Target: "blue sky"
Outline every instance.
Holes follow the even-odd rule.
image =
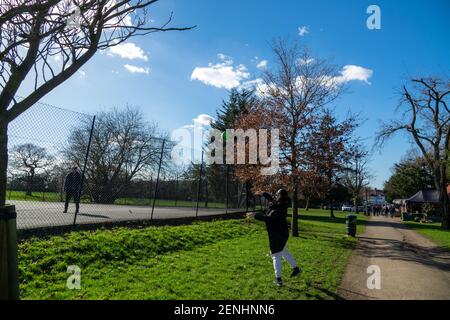
[[[227,97],[227,89],[213,82],[216,86],[191,78],[196,68],[206,68],[225,63],[232,69],[231,77],[241,83],[256,79],[262,74],[257,64],[266,59],[268,68],[273,64],[269,41],[280,36],[295,40],[309,47],[316,56],[330,59],[339,66],[354,65],[373,72],[365,81],[349,81],[350,92],[333,105],[339,115],[345,115],[348,110],[361,113],[361,117],[366,119],[359,132],[370,148],[380,120],[390,118],[394,113],[398,98],[396,93],[409,76],[444,74],[450,70],[450,1],[443,0],[427,1],[371,1],[357,0],[335,1],[316,1],[232,0],[227,1],[205,0],[162,0],[153,7],[151,14],[156,24],[163,22],[173,10],[175,26],[197,25],[196,30],[184,32],[159,33],[144,37],[131,39],[122,52],[104,52],[99,54],[83,67],[81,72],[45,97],[42,101],[67,109],[91,113],[111,107],[129,104],[141,107],[148,120],[157,122],[161,128],[169,132],[183,126],[193,124],[193,119],[202,114],[214,116],[223,99]],[[371,166],[376,176],[373,185],[380,188],[390,174],[390,168],[411,148],[405,136],[399,136],[391,141],[383,150],[373,155]],[[366,26],[367,15],[366,10],[371,3],[381,7],[381,30],[369,30]],[[307,32],[300,36],[299,30],[302,26]],[[219,53],[229,57],[220,60]],[[239,77],[239,70],[246,78]]]

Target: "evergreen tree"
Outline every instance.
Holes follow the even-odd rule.
[[[224,134],[224,144],[223,148],[224,156],[224,165],[211,165],[208,169],[208,183],[210,190],[210,196],[225,201],[228,197],[229,207],[237,207],[243,204],[243,198],[241,195],[244,189],[238,185],[234,178],[235,169],[235,165],[225,165],[226,153],[226,137]],[[216,121],[210,125],[214,129],[219,130],[225,133],[227,129],[233,129],[235,123],[239,118],[248,113],[249,109],[256,103],[257,99],[252,91],[244,89],[232,89],[227,100],[223,100],[221,108],[217,112]],[[228,185],[226,181],[228,174]]]

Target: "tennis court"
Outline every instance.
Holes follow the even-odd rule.
[[[68,213],[63,213],[65,203],[59,202],[15,201],[7,202],[16,206],[17,216],[17,225],[18,229],[27,229],[58,226],[64,226],[73,224],[75,213],[75,209],[73,203],[69,209]],[[124,221],[151,220],[152,206],[146,206],[113,205],[101,204],[81,204],[80,211],[77,216],[77,224],[89,224]],[[196,217],[196,206],[191,207],[154,207],[153,219],[166,219]],[[198,216],[207,216],[242,211],[242,209],[231,209],[199,208],[198,212]]]

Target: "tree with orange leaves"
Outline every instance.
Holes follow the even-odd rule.
[[[354,141],[353,133],[358,124],[357,118],[352,115],[348,115],[344,121],[339,122],[329,109],[326,109],[318,120],[314,123],[313,128],[308,134],[306,141],[307,143],[304,152],[304,161],[311,171],[315,172],[316,178],[316,191],[329,201],[330,215],[334,219],[334,197],[333,192],[336,188],[342,175],[347,168],[346,164],[352,156],[351,147]]]

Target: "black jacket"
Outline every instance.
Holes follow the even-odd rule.
[[[279,252],[283,250],[288,240],[289,236],[289,229],[287,221],[287,211],[290,206],[290,199],[288,198],[282,201],[277,202],[270,206],[266,214],[256,214],[255,219],[265,222],[269,238],[270,245],[270,249],[272,254]]]
[[[81,187],[81,175],[78,171],[76,172],[71,172],[66,176],[64,184],[64,191],[67,192],[79,192]]]

